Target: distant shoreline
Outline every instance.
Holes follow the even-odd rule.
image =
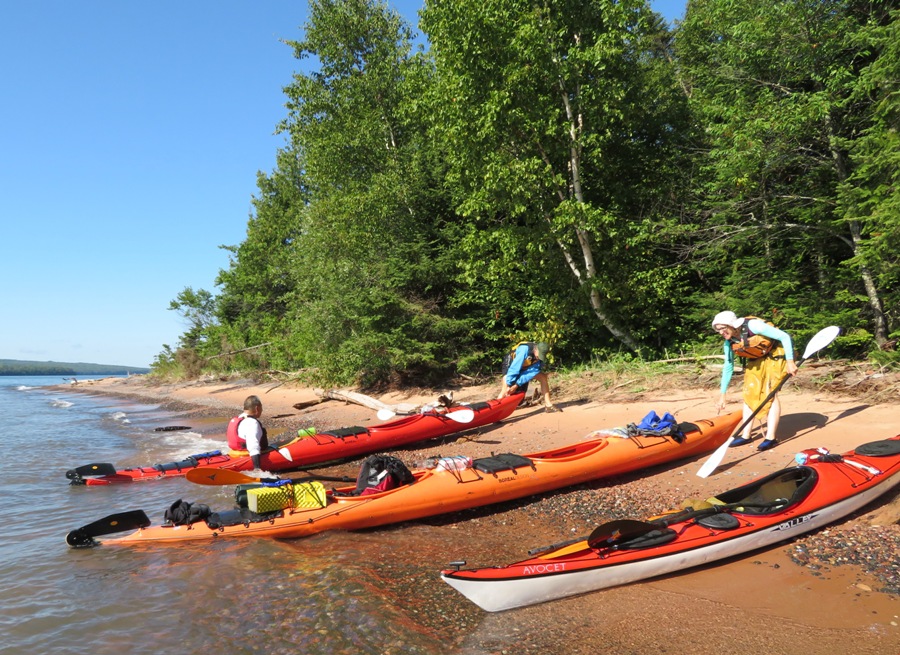
[[[150,369],[142,368],[112,367],[95,369],[81,368],[74,368],[69,365],[51,364],[43,363],[49,368],[42,368],[38,365],[18,364],[11,364],[7,361],[0,360],[0,376],[9,377],[17,376],[22,377],[55,376],[65,377],[90,376],[119,376],[142,375],[148,373]],[[94,367],[103,365],[90,365]]]

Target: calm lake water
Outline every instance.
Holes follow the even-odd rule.
[[[154,405],[134,404],[104,396],[49,389],[62,382],[59,377],[0,377],[0,414],[6,418],[5,455],[0,461],[3,498],[0,558],[0,653],[89,653],[97,655],[129,653],[298,653],[317,654],[450,653],[437,636],[410,622],[409,612],[401,612],[387,580],[378,580],[379,564],[397,556],[396,537],[391,533],[369,532],[352,538],[331,534],[293,542],[253,539],[157,547],[69,549],[63,541],[68,531],[116,512],[142,508],[156,525],[161,522],[165,510],[176,498],[207,503],[215,510],[233,507],[233,487],[201,487],[180,479],[100,487],[70,486],[64,471],[87,463],[110,462],[122,467],[172,461],[222,446],[197,432],[159,432],[155,428],[186,423]],[[422,582],[438,585],[437,566]]]

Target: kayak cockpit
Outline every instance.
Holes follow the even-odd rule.
[[[804,500],[813,490],[818,480],[818,473],[814,468],[803,466],[776,472],[749,484],[718,494],[715,499],[718,503],[732,507],[734,512],[760,515],[777,513]]]

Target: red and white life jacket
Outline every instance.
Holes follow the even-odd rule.
[[[246,440],[239,435],[239,425],[247,416],[239,415],[230,420],[226,430],[227,441],[230,449],[236,451],[247,451]],[[262,436],[260,442],[260,450],[265,450],[268,446],[267,434],[265,428],[262,428]]]

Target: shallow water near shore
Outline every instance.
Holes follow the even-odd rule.
[[[58,378],[0,377],[0,409],[12,426],[6,437],[7,456],[2,458],[3,538],[0,547],[0,651],[43,653],[199,652],[246,653],[446,653],[437,637],[414,625],[384,598],[385,590],[371,582],[373,572],[347,558],[308,557],[287,542],[259,539],[147,548],[103,547],[71,550],[63,543],[66,532],[113,513],[142,508],[156,525],[166,509],[176,498],[207,503],[216,510],[233,506],[232,487],[201,487],[180,479],[99,487],[69,486],[65,470],[89,463],[110,462],[122,467],[172,461],[224,445],[193,432],[159,433],[155,428],[179,423],[157,406],[136,404],[89,394],[62,394],[43,387],[60,382]],[[395,546],[389,540],[367,539],[368,562],[377,562]]]

